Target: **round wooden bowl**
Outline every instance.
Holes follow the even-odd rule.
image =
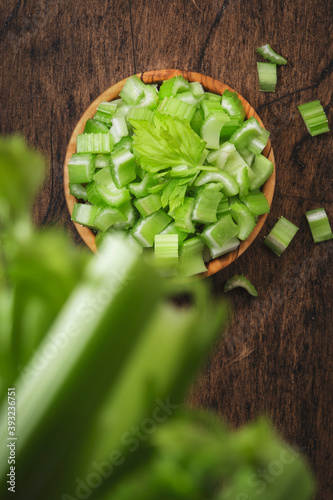
[[[70,194],[69,187],[68,164],[73,153],[76,153],[76,141],[77,135],[83,133],[87,119],[93,117],[99,105],[102,101],[110,101],[119,97],[119,94],[126,80],[125,78],[108,89],[97,98],[88,108],[81,117],[74,130],[71,137],[67,148],[64,166],[64,183],[65,197],[70,214],[72,214],[74,204],[78,200]],[[165,80],[175,76],[181,75],[190,82],[196,81],[201,83],[207,91],[220,95],[227,89],[235,91],[227,85],[217,80],[199,73],[182,70],[172,69],[164,69],[138,73],[137,76],[145,83],[161,83]],[[260,231],[265,221],[268,213],[260,216],[254,229],[248,238],[240,244],[237,250],[208,262],[208,271],[201,276],[209,276],[216,273],[227,266],[238,258],[250,245],[254,240]],[[275,163],[273,150],[269,139],[263,153],[274,165],[274,170],[270,178],[267,180],[262,189],[271,207],[275,185]],[[97,252],[94,233],[88,228],[74,223],[78,232],[86,244],[93,252]],[[247,118],[254,116],[259,122],[261,126],[264,126],[260,118],[252,107],[239,93],[238,95],[244,106]]]

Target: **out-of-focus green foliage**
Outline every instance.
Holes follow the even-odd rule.
[[[73,248],[62,233],[54,229],[34,230],[28,217],[29,205],[42,177],[42,159],[26,147],[22,139],[0,139],[0,213],[1,217],[0,332],[0,389],[3,402],[0,408],[0,485],[6,499],[7,479],[7,387],[17,387],[17,486],[15,495],[18,500],[74,500],[90,498],[100,500],[166,500],[177,499],[200,500],[308,500],[312,491],[312,480],[304,461],[294,452],[292,463],[281,455],[287,448],[270,432],[268,424],[261,422],[231,434],[219,420],[205,414],[177,415],[177,410],[199,365],[225,321],[226,308],[212,299],[203,281],[186,284],[169,283],[158,276],[123,238],[109,238],[97,257],[91,257],[84,250]],[[190,293],[193,305],[185,309],[174,308],[168,299],[174,293]],[[272,481],[263,481],[260,470],[269,470],[277,460],[285,465]]]

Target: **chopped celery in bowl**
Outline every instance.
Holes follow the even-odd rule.
[[[225,84],[201,74],[177,70],[157,70],[136,75],[117,83],[96,99],[79,120],[68,145],[64,168],[64,182],[66,201],[73,221],[84,242],[95,252],[101,240],[117,231],[125,231],[129,236],[129,244],[139,245],[146,252],[154,251],[156,260],[167,276],[179,272],[187,277],[196,274],[211,275],[227,266],[246,250],[258,234],[268,214],[274,193],[275,179],[274,157],[267,131],[255,111],[245,99]]]

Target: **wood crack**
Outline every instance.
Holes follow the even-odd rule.
[[[200,53],[199,60],[199,67],[201,68],[203,64],[203,59],[211,36],[216,27],[218,26],[222,18],[225,11],[229,5],[231,0],[225,0],[218,12],[211,26]]]
[[[4,24],[0,31],[0,38],[6,30],[10,25],[15,17],[21,5],[22,1],[23,0],[18,0],[18,1],[14,8],[7,18],[7,19]]]
[[[134,73],[137,73],[136,64],[135,46],[134,41],[134,36],[132,20],[132,15],[131,0],[129,0],[129,9],[130,19],[131,35],[132,43],[133,59],[134,69]]]

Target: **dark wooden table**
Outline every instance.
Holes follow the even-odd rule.
[[[117,81],[136,72],[160,68],[179,68],[197,71],[221,80],[237,90],[254,106],[270,132],[276,160],[277,185],[271,213],[259,237],[239,260],[208,281],[217,296],[222,298],[223,281],[234,274],[244,273],[258,288],[261,297],[255,300],[239,289],[229,294],[234,314],[225,337],[214,349],[190,397],[191,404],[214,409],[236,427],[262,414],[269,415],[283,437],[307,455],[318,478],[318,500],[332,500],[333,394],[332,299],[332,242],[314,245],[304,214],[307,209],[325,207],[333,225],[332,190],[332,133],[310,138],[297,109],[298,104],[320,98],[333,129],[332,96],[333,79],[332,38],[333,3],[304,0],[289,2],[251,0],[171,0],[164,2],[153,0],[104,1],[40,0],[2,0],[0,8],[1,74],[1,133],[23,132],[30,144],[44,152],[49,162],[49,175],[35,208],[35,220],[38,225],[56,224],[64,227],[74,242],[81,243],[69,218],[64,198],[62,166],[69,136],[81,114],[95,97]],[[289,65],[278,69],[278,86],[275,94],[259,93],[255,48],[268,42],[288,59]],[[281,214],[301,228],[288,249],[280,259],[263,246],[264,237]]]

